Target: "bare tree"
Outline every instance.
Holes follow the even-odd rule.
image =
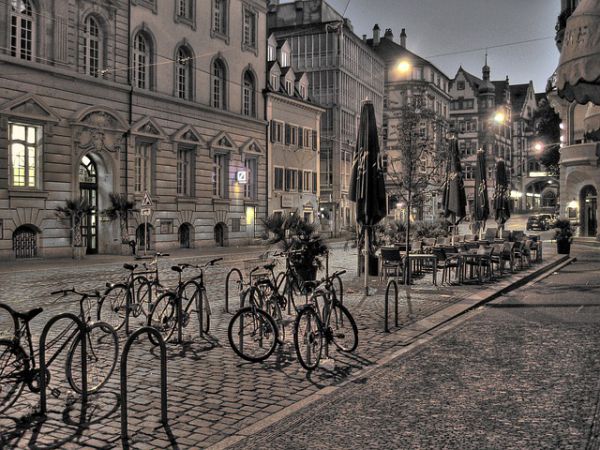
[[[438,115],[427,103],[427,94],[422,91],[399,105],[392,105],[392,118],[396,119],[397,123],[389,132],[388,143],[394,143],[387,148],[387,177],[386,182],[388,193],[395,196],[405,202],[407,215],[406,232],[407,256],[409,253],[411,227],[410,220],[414,208],[422,208],[426,197],[442,191],[446,166],[446,151],[445,134],[447,130],[447,121]]]

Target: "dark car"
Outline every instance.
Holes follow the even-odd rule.
[[[526,227],[527,230],[539,230],[544,231],[550,229],[554,223],[552,215],[548,214],[537,214],[539,215],[529,216]]]

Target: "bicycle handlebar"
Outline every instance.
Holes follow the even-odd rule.
[[[178,266],[184,269],[187,268],[191,268],[200,269],[200,270],[213,265],[217,262],[223,260],[223,256],[209,261],[202,265],[194,265],[186,263],[179,263]]]
[[[50,295],[54,295],[63,294],[61,295],[65,296],[68,294],[75,294],[79,295],[83,297],[95,297],[99,298],[101,296],[100,291],[96,290],[92,293],[87,292],[83,292],[77,291],[74,287],[70,289],[64,289],[56,291],[50,293]]]

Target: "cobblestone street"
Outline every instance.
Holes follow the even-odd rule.
[[[168,397],[169,429],[165,430],[160,423],[159,359],[157,350],[146,342],[134,345],[129,362],[129,428],[134,448],[156,448],[177,445],[181,448],[206,448],[307,397],[325,387],[338,384],[354,373],[408,343],[406,331],[419,321],[458,303],[481,290],[482,286],[431,286],[431,275],[427,274],[408,290],[401,289],[399,319],[401,329],[389,334],[383,332],[383,288],[365,299],[359,281],[355,279],[356,251],[345,251],[341,243],[334,245],[329,269],[346,268],[350,271],[344,277],[346,292],[344,301],[356,319],[359,329],[359,347],[355,353],[347,355],[331,351],[333,360],[309,375],[297,362],[291,343],[291,327],[287,330],[286,344],[264,363],[252,364],[239,359],[229,347],[226,332],[230,316],[224,313],[224,279],[230,267],[243,265],[244,260],[255,258],[263,249],[227,254],[222,264],[208,271],[208,292],[213,312],[210,335],[200,338],[193,324],[184,331],[184,345],[168,344]],[[49,416],[43,423],[32,416],[40,397],[26,390],[8,417],[0,418],[2,445],[7,448],[78,448],[84,446],[99,448],[120,447],[119,373],[117,369],[106,387],[83,408],[77,398],[71,395],[59,359],[53,367],[50,386],[59,397],[49,396]],[[102,289],[106,281],[117,281],[125,278],[121,260],[97,264],[87,264],[77,268],[65,267],[4,271],[0,288],[0,300],[20,310],[42,305],[46,310],[32,322],[35,346],[44,323],[52,316],[63,311],[77,312],[77,302],[61,299],[56,303],[50,303],[49,292],[74,285],[83,290]],[[209,257],[180,256],[161,261],[162,273],[168,286],[176,281],[168,269],[174,261],[199,262]],[[234,312],[237,301],[230,306]],[[125,336],[121,335],[121,349]],[[545,257],[552,258],[550,250]]]

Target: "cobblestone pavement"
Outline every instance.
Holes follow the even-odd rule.
[[[285,345],[263,363],[251,364],[238,359],[228,345],[226,333],[230,315],[224,313],[224,280],[229,267],[240,266],[259,255],[256,248],[242,254],[227,255],[222,265],[208,270],[208,293],[213,312],[210,336],[200,337],[192,325],[184,331],[184,344],[168,344],[169,416],[170,428],[165,430],[160,423],[159,359],[156,349],[146,342],[134,344],[129,364],[129,427],[133,448],[160,448],[176,445],[182,448],[204,448],[306,397],[324,387],[337,384],[359,369],[369,365],[388,351],[407,345],[395,334],[383,333],[383,293],[381,287],[374,295],[364,298],[359,281],[355,279],[356,251],[345,251],[342,244],[335,244],[329,269],[347,268],[345,303],[357,320],[359,331],[359,349],[349,356],[332,351],[333,362],[308,375],[296,361],[289,328]],[[105,448],[120,447],[119,376],[118,368],[105,388],[84,407],[78,398],[70,394],[62,365],[61,357],[53,363],[51,386],[58,397],[50,395],[48,420],[41,421],[34,415],[39,396],[25,391],[7,417],[0,417],[0,447],[11,448]],[[52,304],[48,292],[74,285],[83,290],[103,288],[105,281],[118,281],[126,278],[120,262],[93,265],[82,265],[76,268],[40,266],[32,270],[18,270],[1,273],[0,300],[20,310],[42,305],[45,311],[31,322],[36,345],[43,326],[50,317],[63,311],[76,312],[78,305],[70,296]],[[479,286],[431,287],[431,275],[426,275],[407,291],[402,290],[400,305],[400,326],[405,327],[472,294]],[[175,278],[168,269],[174,258],[161,262],[161,278],[173,286]],[[184,261],[195,263],[206,259],[188,257]],[[121,347],[126,339],[121,335]]]
[[[438,449],[600,449],[600,299],[600,283],[596,275],[600,269],[600,251],[578,249],[578,261],[545,280],[509,294],[470,314],[469,318],[434,339],[373,372],[342,387],[334,393],[235,445],[238,449],[301,449],[401,448]]]

